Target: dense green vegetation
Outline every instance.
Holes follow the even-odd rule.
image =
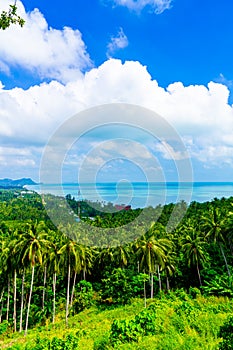
[[[0,190],[0,197],[0,335],[0,345],[14,349],[110,349],[114,347],[118,349],[216,349],[228,349],[223,344],[232,344],[232,338],[226,336],[232,324],[233,304],[231,299],[233,295],[232,277],[233,255],[233,198],[223,198],[204,203],[193,202],[187,207],[185,203],[171,204],[154,208],[150,207],[143,211],[140,209],[116,212],[111,204],[81,202],[67,196],[66,201],[72,209],[69,219],[62,209],[65,200],[49,195],[42,198],[35,193],[18,190]],[[55,202],[49,209],[56,212],[61,224],[57,227],[52,223],[43,204]],[[178,213],[187,208],[185,215],[181,221]],[[143,231],[143,220],[147,220],[148,231]],[[131,222],[135,230],[129,230],[124,225]],[[170,219],[175,207],[177,215]],[[117,233],[112,237],[115,228]]]
[[[148,306],[145,310],[142,299],[135,299],[126,305],[120,305],[113,307],[100,308],[99,306],[93,306],[75,315],[70,317],[68,330],[64,326],[63,315],[62,311],[54,326],[48,322],[43,326],[39,325],[28,331],[27,338],[17,333],[11,334],[10,330],[2,336],[2,348],[10,350],[25,349],[29,350],[72,349],[73,344],[79,344],[73,349],[122,349],[126,350],[131,349],[144,350],[151,349],[188,350],[193,349],[198,350],[217,349],[221,346],[225,345],[221,338],[225,329],[230,330],[230,316],[233,310],[233,304],[230,299],[223,297],[204,297],[197,293],[195,299],[183,291],[171,292],[167,295],[163,294],[148,302]],[[232,333],[227,333],[228,340],[232,337]],[[221,349],[232,349],[226,347]]]

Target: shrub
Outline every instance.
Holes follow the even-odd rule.
[[[231,276],[230,280],[227,274],[222,274],[224,275],[217,275],[212,278],[209,282],[205,281],[205,286],[202,287],[204,292],[207,294],[211,295],[224,296],[229,297],[233,297],[233,279]]]
[[[78,313],[82,311],[86,308],[88,308],[92,306],[93,302],[93,298],[94,294],[93,290],[92,285],[91,283],[84,280],[82,281],[81,281],[77,284],[77,288],[78,292],[75,293],[75,297],[72,309],[75,313]]]
[[[200,289],[199,289],[195,287],[190,287],[189,290],[189,295],[194,299],[201,295],[201,293]]]
[[[135,275],[130,271],[126,269],[116,268],[111,273],[107,272],[104,279],[102,279],[102,290],[101,297],[104,302],[108,302],[112,304],[125,304],[129,302],[132,297],[134,297],[143,295],[144,280],[148,280],[148,276],[144,274],[139,274]]]
[[[1,335],[7,332],[7,331],[9,327],[9,323],[6,321],[2,321],[4,322],[0,323],[0,335]]]
[[[133,341],[137,341],[143,336],[151,335],[155,333],[156,327],[156,318],[155,309],[152,304],[149,308],[144,310],[137,315],[136,315],[134,319],[128,320],[114,320],[111,327],[111,333],[110,337],[111,341],[114,345],[121,343]]]
[[[26,350],[74,350],[78,349],[78,340],[77,336],[70,334],[68,335],[67,335],[65,339],[62,339],[57,337],[53,337],[52,340],[45,338],[39,338],[39,336],[36,340],[36,344],[33,346],[32,344],[28,344],[25,349]]]
[[[219,337],[223,338],[223,340],[220,344],[219,349],[222,350],[229,350],[233,349],[233,316],[232,316],[228,318],[228,320],[220,327],[219,336]]]
[[[108,336],[107,337],[106,335],[96,339],[94,343],[93,350],[105,350],[109,349],[109,344],[110,342]]]

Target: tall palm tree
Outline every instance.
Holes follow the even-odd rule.
[[[76,273],[81,271],[81,262],[80,257],[78,253],[78,245],[76,242],[65,236],[64,237],[63,244],[58,253],[62,256],[61,257],[60,261],[63,266],[63,267],[67,269],[67,289],[66,310],[66,314],[65,318],[66,322],[66,326],[68,327],[68,317],[69,313],[70,297],[70,290],[71,270],[71,266],[73,269],[75,273],[76,271]]]
[[[209,210],[205,212],[205,213],[201,218],[201,222],[202,226],[207,238],[218,244],[225,263],[227,271],[230,280],[231,275],[226,256],[223,247],[223,243],[225,243],[226,233],[227,220],[227,216],[225,212],[221,212],[219,208],[212,206]]]
[[[128,263],[130,251],[130,249],[129,245],[117,245],[113,250],[113,258],[116,265],[122,268],[126,267]]]
[[[204,235],[194,227],[189,225],[188,227],[183,227],[183,232],[184,230],[185,236],[181,239],[182,249],[187,259],[188,265],[190,267],[195,266],[197,271],[200,286],[202,286],[202,282],[200,272],[200,266],[203,265],[206,260],[206,250],[205,252],[206,241]]]
[[[25,268],[26,267],[22,266],[22,277],[21,294],[21,302],[20,313],[20,317],[19,332],[22,332],[23,328],[23,319],[24,303],[24,292],[25,276]]]
[[[114,261],[113,250],[111,246],[107,246],[109,247],[100,248],[98,251],[97,256],[97,263],[100,270],[103,270],[105,266],[109,266]]]
[[[0,306],[1,304],[0,311],[0,323],[2,323],[2,316],[3,306],[3,302],[4,290],[5,292],[4,288],[3,286],[0,298]]]
[[[167,254],[170,249],[172,244],[170,240],[166,238],[156,238],[154,235],[154,224],[152,224],[149,231],[148,231],[147,235],[143,236],[142,239],[138,241],[137,245],[138,245],[137,253],[139,257],[140,261],[140,266],[142,270],[148,271],[151,276],[151,298],[153,298],[154,291],[153,286],[153,277],[155,272],[157,272],[160,279],[160,268],[164,268]],[[161,289],[161,283],[159,280],[160,287]]]
[[[43,265],[41,266],[43,273],[43,283],[42,302],[42,309],[44,312],[45,306],[45,297],[47,286],[46,288],[48,273],[49,273],[48,268],[49,264],[51,264],[51,256],[52,254],[53,264],[57,263],[54,261],[55,257],[58,261],[58,255],[57,244],[55,243],[56,239],[56,232],[50,229],[49,229],[47,233],[50,244],[49,244],[44,247],[45,248],[43,251]],[[55,256],[56,253],[56,257]]]
[[[226,219],[226,223],[227,237],[231,253],[232,257],[233,255],[233,234],[232,230],[233,224],[233,212],[230,210],[227,215]],[[233,204],[231,204],[232,205],[233,207]]]
[[[17,330],[17,272],[19,272],[20,268],[19,256],[16,246],[18,239],[18,232],[16,228],[11,238],[11,240],[10,247],[12,251],[12,258],[14,267],[13,286],[13,305],[14,303],[13,312],[14,332],[18,331]]]
[[[165,271],[166,278],[166,282],[167,290],[170,290],[170,287],[169,276],[172,276],[174,273],[176,268],[175,265],[175,256],[174,252],[170,251],[169,251],[167,255],[166,259],[164,263],[164,266],[163,271]]]
[[[28,263],[27,261],[23,261],[23,251],[20,243],[22,235],[26,233],[26,229],[28,226],[23,224],[23,225],[20,226],[17,232],[17,240],[14,248],[16,252],[18,259],[17,258],[18,266],[18,270],[22,277],[21,288],[21,300],[20,313],[19,332],[22,332],[23,328],[23,321],[24,301],[24,296],[25,280],[26,270]]]
[[[8,234],[9,234],[7,238],[3,241],[2,250],[2,254],[1,259],[4,266],[5,271],[7,275],[8,282],[7,303],[6,320],[8,321],[9,320],[9,316],[10,294],[10,288],[11,282],[10,284],[11,277],[13,280],[13,315],[14,330],[16,333],[16,315],[17,309],[16,311],[17,285],[17,276],[18,264],[17,253],[15,247],[17,240],[17,230],[11,229],[9,229]]]
[[[24,230],[24,228],[17,228],[14,233],[14,239],[11,239],[12,248],[12,252],[14,256],[14,262],[15,266],[14,271],[14,281],[13,285],[14,293],[14,312],[13,316],[14,324],[14,329],[16,332],[16,281],[17,273],[21,274],[22,278],[21,293],[21,300],[20,315],[19,332],[22,332],[23,315],[24,305],[24,293],[25,273],[25,269],[26,271],[25,265],[22,260],[22,252],[20,244],[21,235],[22,233],[21,229]]]
[[[44,222],[40,221],[42,222],[28,223],[25,229],[25,232],[20,235],[20,240],[18,244],[17,243],[17,248],[20,248],[22,252],[22,262],[31,266],[31,281],[29,297],[27,310],[25,330],[25,336],[27,333],[30,308],[32,293],[34,280],[35,266],[38,264],[42,265],[42,260],[43,252],[49,243],[47,239],[47,228]]]
[[[86,275],[91,273],[91,269],[93,265],[94,255],[95,257],[96,250],[94,247],[90,248],[91,247],[81,244],[79,244],[79,250],[81,265],[81,269],[83,276],[83,280],[86,280]]]
[[[52,243],[50,247],[50,251],[48,263],[48,269],[49,273],[52,273],[53,278],[52,276],[53,295],[53,307],[52,320],[53,324],[55,323],[56,311],[56,287],[57,275],[59,272],[59,257],[60,259],[59,251],[58,242],[55,241],[55,239],[52,239]]]
[[[77,260],[79,262],[74,268],[74,276],[72,290],[70,300],[70,306],[72,306],[73,302],[74,293],[76,284],[77,273],[81,272],[82,270],[83,275],[83,279],[86,280],[86,273],[89,272],[92,265],[93,256],[92,251],[90,248],[80,244],[76,244]],[[81,266],[80,268],[80,264],[81,262]]]
[[[9,313],[10,295],[10,274],[12,270],[12,266],[11,264],[12,260],[10,257],[10,253],[11,251],[7,240],[3,240],[2,242],[1,249],[1,264],[2,274],[3,272],[6,277],[7,281],[7,296],[6,315],[6,321],[10,320],[9,319]]]

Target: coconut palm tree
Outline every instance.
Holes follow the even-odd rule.
[[[166,282],[167,290],[170,290],[170,287],[169,276],[172,276],[174,273],[176,268],[175,265],[175,256],[174,252],[170,251],[169,251],[167,255],[166,259],[164,263],[164,267],[162,271],[165,271],[166,278]]]
[[[97,248],[95,247],[83,246],[82,244],[83,253],[81,258],[83,277],[83,279],[86,280],[86,275],[91,273],[92,267],[93,269],[94,259],[96,258],[97,254]]]
[[[31,281],[26,318],[25,333],[26,336],[28,328],[28,323],[30,308],[33,286],[34,280],[35,266],[38,264],[42,265],[43,251],[48,247],[49,243],[47,239],[47,228],[44,222],[40,221],[41,222],[29,223],[27,224],[24,232],[20,235],[18,244],[17,245],[17,249],[21,249],[22,255],[22,263],[25,264],[30,265],[31,269]]]
[[[14,307],[13,316],[14,328],[14,332],[18,331],[17,330],[17,304],[16,306],[17,300],[17,274],[20,270],[21,266],[20,261],[20,255],[16,247],[17,247],[18,237],[18,233],[17,228],[12,235],[10,245],[9,245],[12,252],[11,256],[12,260],[12,264],[14,267],[13,287],[13,296],[14,294],[13,301]]]
[[[160,269],[164,268],[167,254],[170,249],[172,244],[170,240],[166,238],[155,238],[154,233],[155,226],[153,222],[147,234],[142,237],[137,243],[138,248],[136,253],[139,257],[140,261],[140,268],[144,271],[148,271],[151,276],[151,298],[153,298],[154,291],[153,288],[153,277],[155,272],[158,273],[160,289],[161,289],[160,274]]]
[[[231,250],[231,254],[233,257],[233,234],[232,230],[233,224],[233,212],[230,210],[227,215],[226,220],[227,239],[229,244],[230,252]],[[233,204],[231,204],[232,206],[233,208]]]
[[[208,239],[218,244],[225,263],[227,271],[230,280],[231,275],[226,256],[223,247],[223,243],[225,243],[226,233],[227,220],[227,216],[225,212],[220,211],[220,209],[216,207],[212,206],[209,210],[204,213],[201,218],[201,225]]]
[[[70,297],[70,290],[71,270],[71,266],[75,274],[76,273],[81,271],[81,263],[80,256],[78,253],[78,244],[74,241],[64,235],[63,240],[62,246],[59,251],[60,252],[57,253],[61,255],[60,260],[60,264],[62,264],[64,268],[62,273],[65,273],[65,269],[67,269],[67,289],[66,310],[66,314],[65,318],[66,322],[66,326],[68,327],[68,317],[69,313]]]
[[[129,258],[130,252],[130,246],[128,245],[117,245],[113,250],[113,259],[115,264],[121,268],[123,268],[127,266]]]
[[[114,260],[113,250],[111,246],[107,246],[109,247],[100,248],[98,251],[97,256],[97,263],[100,270],[103,270],[105,266],[109,266]]]
[[[7,304],[6,318],[7,322],[9,319],[9,315],[10,295],[10,288],[11,282],[10,284],[11,277],[13,280],[13,316],[14,330],[16,333],[16,314],[17,310],[16,309],[17,287],[17,282],[18,260],[18,256],[15,247],[17,240],[17,230],[15,229],[9,229],[7,239],[4,240],[2,246],[2,253],[1,260],[3,264],[5,272],[6,272],[8,281]]]
[[[59,272],[59,261],[60,257],[59,252],[59,242],[56,242],[55,238],[53,238],[52,241],[49,252],[48,268],[48,272],[51,273],[52,273],[52,278],[53,298],[53,307],[52,320],[53,324],[55,323],[56,311],[56,287],[57,275]]]
[[[18,239],[19,237],[18,233],[18,229],[15,228],[11,229],[7,228],[8,234],[5,238],[1,240],[1,247],[0,252],[1,256],[0,261],[1,259],[1,274],[5,274],[7,282],[7,295],[6,318],[7,322],[9,318],[10,295],[11,277],[13,280],[13,316],[14,330],[16,333],[17,309],[17,304],[16,306],[17,298],[17,276],[18,272],[21,272],[22,266],[20,258],[20,252],[17,248]],[[3,293],[2,291],[1,298],[1,304],[2,302],[1,311],[3,308]],[[23,293],[21,293],[22,299],[23,301]],[[2,310],[1,312],[1,318],[2,316]],[[20,322],[21,327],[22,322]],[[3,287],[3,291],[5,290]],[[21,317],[21,312],[20,315]]]
[[[200,272],[200,266],[203,265],[206,260],[206,250],[205,252],[206,241],[204,236],[198,229],[193,226],[189,225],[185,227],[184,225],[183,229],[184,235],[181,240],[182,249],[184,252],[186,259],[187,257],[188,266],[190,267],[195,266],[196,268],[200,286],[202,286],[202,282]]]
[[[10,320],[9,319],[9,313],[10,295],[10,275],[13,268],[11,262],[12,264],[12,260],[10,257],[11,250],[10,248],[7,240],[3,240],[2,242],[1,251],[1,265],[2,273],[4,273],[7,279],[7,296],[6,315],[6,321]]]
[[[81,264],[81,271],[80,270],[80,264],[76,264],[78,265],[74,267],[74,276],[72,289],[70,301],[70,306],[72,306],[73,302],[74,293],[76,284],[77,273],[78,273],[82,271],[83,275],[83,279],[86,280],[86,273],[90,271],[90,269],[92,266],[93,254],[91,249],[90,248],[80,244],[76,244],[76,250],[78,258],[77,259]]]
[[[23,319],[24,303],[24,292],[25,276],[25,268],[26,267],[22,266],[22,278],[21,295],[21,300],[20,315],[20,319],[19,332],[22,332],[23,328]]]
[[[23,260],[23,252],[22,247],[20,242],[21,242],[22,235],[26,234],[28,226],[29,225],[23,225],[18,229],[17,233],[18,233],[17,237],[17,241],[14,248],[16,252],[18,259],[17,258],[18,264],[18,270],[22,277],[21,288],[21,300],[20,313],[19,332],[22,332],[23,328],[23,322],[24,302],[24,296],[25,280],[26,270],[28,265],[28,261],[27,260]]]

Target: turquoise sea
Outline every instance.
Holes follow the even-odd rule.
[[[213,200],[215,198],[229,197],[233,196],[233,182],[206,182],[184,183],[169,182],[165,183],[152,183],[140,182],[130,183],[126,181],[122,181],[118,183],[98,183],[94,184],[86,183],[79,184],[71,183],[61,184],[63,185],[54,184],[27,186],[28,190],[33,190],[39,193],[49,193],[60,196],[64,196],[69,194],[77,199],[105,202],[110,202],[114,204],[121,204],[130,205],[134,208],[143,208],[149,206],[155,206],[159,204],[175,203],[183,200],[189,203],[192,201],[204,202]]]

